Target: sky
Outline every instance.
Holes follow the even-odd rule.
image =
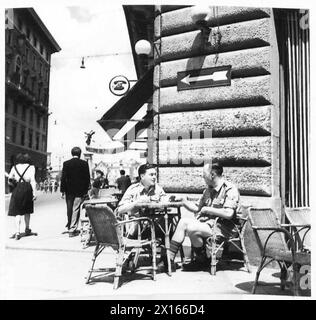
[[[91,147],[104,147],[109,140],[104,131],[96,121],[120,98],[109,91],[109,82],[114,76],[123,75],[130,80],[137,80],[134,66],[125,18],[122,6],[113,2],[108,5],[105,1],[103,4],[83,7],[75,6],[34,6],[35,10],[62,49],[61,51],[52,55],[51,65],[49,111],[52,113],[49,118],[48,151],[52,153],[52,161],[54,166],[56,160],[67,158],[72,147],[77,145],[85,149],[85,132],[94,131]],[[80,68],[82,57],[84,57],[85,70]]]

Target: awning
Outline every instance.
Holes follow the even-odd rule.
[[[112,139],[118,132],[128,121],[132,121],[136,122],[135,130],[139,130],[145,128],[152,122],[152,111],[148,111],[146,115],[140,119],[132,119],[133,115],[146,103],[153,94],[153,67],[147,71],[142,78],[140,78],[127,94],[115,103],[110,110],[109,110],[103,115],[101,119],[97,121],[100,125],[107,133]]]

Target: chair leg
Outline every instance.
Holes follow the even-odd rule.
[[[258,283],[259,277],[266,259],[266,257],[262,257],[261,263],[260,264],[257,270],[256,275],[255,281],[252,289],[252,294],[255,294]]]
[[[122,268],[124,257],[124,250],[121,248],[120,247],[117,256],[116,269],[114,279],[114,285],[113,287],[115,291],[118,288],[119,282],[120,277],[122,273]]]
[[[86,240],[84,244],[86,248],[87,247],[88,247],[91,241],[93,232],[92,229],[92,228],[90,225],[89,228],[87,231],[88,235]]]
[[[293,266],[293,292],[294,296],[298,296],[299,294],[299,283],[300,279],[299,274],[300,265],[296,263],[294,263]]]
[[[287,270],[285,265],[282,265],[281,268],[281,274],[280,278],[281,282],[281,290],[285,290],[286,281],[287,275]]]
[[[213,237],[212,239],[211,250],[211,275],[216,275],[216,266],[217,262],[216,253],[216,244],[215,239],[217,238]]]
[[[249,260],[245,246],[244,241],[243,237],[242,239],[241,237],[240,242],[243,254],[244,261],[244,265],[248,272],[251,273],[250,265]]]
[[[152,278],[155,282],[156,278],[156,273],[157,267],[156,263],[157,251],[156,243],[155,232],[154,226],[155,225],[151,224],[151,241],[152,259]]]
[[[138,263],[138,261],[140,254],[141,249],[139,248],[138,247],[135,251],[135,254],[133,262],[134,263],[134,267],[136,270]],[[138,241],[141,241],[141,227],[138,223],[137,228],[137,235]]]
[[[93,268],[97,257],[98,255],[99,245],[97,244],[95,248],[94,253],[92,260],[92,265],[90,270],[89,270],[86,282],[86,284],[88,284],[90,280],[92,272],[93,272]]]
[[[140,249],[137,248],[135,251],[135,253],[133,261],[134,268],[136,269],[137,267],[140,254]]]
[[[156,242],[154,241],[152,241],[152,277],[155,282],[156,278],[156,272],[157,268],[156,261],[157,253],[156,246]]]

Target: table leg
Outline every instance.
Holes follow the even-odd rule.
[[[169,231],[168,214],[167,209],[165,209],[164,219],[165,221],[165,243],[166,253],[168,268],[168,274],[170,277],[172,272],[171,269],[170,252],[170,244]]]
[[[184,254],[183,245],[181,244],[180,248],[180,252],[181,262],[184,263]],[[178,221],[177,221],[178,223],[181,218],[181,212],[180,208],[181,207],[177,208]],[[176,227],[175,228],[176,230]]]

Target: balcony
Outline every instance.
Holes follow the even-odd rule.
[[[27,88],[23,86],[19,80],[19,75],[14,74],[10,77],[6,77],[6,83],[7,89],[12,91],[16,98],[25,101],[23,102],[28,102],[29,104],[33,104],[35,100],[35,96],[32,91]]]

